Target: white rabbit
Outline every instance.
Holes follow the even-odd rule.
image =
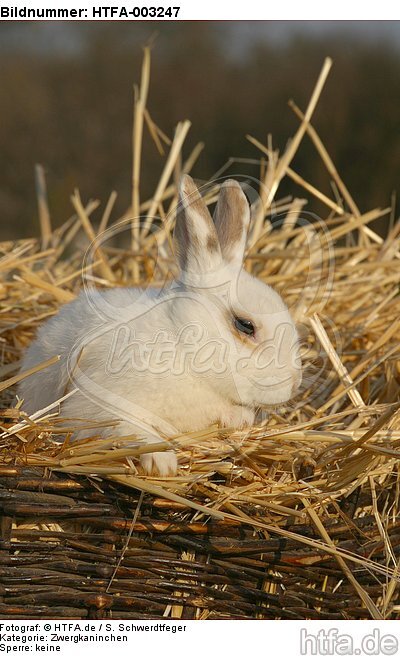
[[[247,273],[242,267],[250,214],[247,200],[239,184],[229,179],[221,187],[213,220],[192,179],[184,174],[180,187],[181,210],[178,214],[175,233],[180,271],[180,277],[165,289],[116,288],[105,291],[82,292],[77,299],[61,308],[58,314],[44,324],[24,357],[22,371],[26,370],[56,354],[61,356],[58,363],[28,377],[19,384],[19,396],[24,399],[24,408],[29,414],[57,400],[75,387],[77,391],[61,404],[61,416],[75,420],[75,438],[100,434],[104,437],[133,435],[152,443],[166,439],[173,445],[173,436],[182,432],[203,429],[214,423],[236,428],[253,425],[256,409],[287,402],[300,385],[301,373],[297,332],[285,303],[273,289]],[[177,468],[177,459],[174,450],[141,455],[141,464],[147,473],[156,472],[162,476],[175,475]],[[113,427],[79,431],[77,418],[115,422]]]

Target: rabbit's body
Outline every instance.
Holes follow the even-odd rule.
[[[81,293],[77,299],[61,308],[58,314],[46,322],[39,330],[36,339],[25,353],[22,372],[58,354],[60,358],[59,362],[25,379],[20,385],[19,392],[25,400],[24,409],[29,413],[33,413],[67,394],[71,387],[75,359],[79,357],[79,367],[88,377],[110,393],[114,393],[117,379],[122,393],[133,397],[136,405],[145,409],[151,405],[152,411],[180,432],[201,429],[225,418],[234,417],[234,408],[241,402],[238,397],[235,404],[223,397],[219,399],[206,377],[182,369],[174,371],[165,366],[161,372],[156,366],[154,371],[140,367],[139,373],[134,367],[134,352],[130,353],[124,335],[146,335],[142,342],[145,350],[147,343],[155,340],[159,329],[151,330],[151,326],[157,321],[161,304],[163,308],[162,325],[170,340],[180,348],[177,328],[165,310],[169,303],[175,303],[175,295],[169,302],[168,292],[152,294],[152,290],[130,289],[114,289],[98,293],[107,302],[121,303],[116,320],[104,320],[88,302],[85,293]],[[106,406],[106,398],[97,399],[100,405],[94,403],[83,394],[77,393],[68,398],[62,405],[62,416],[73,418],[90,418],[103,421],[111,418]],[[141,297],[141,308],[145,307],[144,315],[138,317],[134,308],[121,311],[122,303],[133,301]],[[173,376],[173,393],[177,395],[176,403],[171,402],[171,380]],[[116,343],[120,329],[125,329],[119,340],[121,344]],[[118,353],[118,346],[126,349],[126,353]],[[173,360],[180,360],[178,353]]]
[[[165,437],[173,442],[173,436],[182,432],[203,429],[215,423],[240,428],[252,424],[257,407],[281,403],[288,400],[298,385],[300,376],[297,359],[297,335],[288,311],[280,296],[270,288],[244,271],[241,266],[243,238],[236,224],[236,249],[229,258],[229,238],[223,258],[214,226],[190,178],[185,178],[182,195],[185,211],[185,225],[177,228],[182,276],[166,290],[120,288],[103,291],[84,292],[41,327],[35,340],[25,354],[22,369],[26,370],[58,354],[59,362],[23,380],[18,393],[25,401],[24,408],[29,414],[47,406],[77,388],[61,405],[61,416],[70,419],[75,428],[74,436],[86,437],[99,434],[103,437],[133,435],[153,443]],[[142,464],[148,472],[155,468],[162,475],[175,473],[176,457],[173,451],[142,455]],[[77,422],[85,419],[115,423],[107,427],[79,430]],[[233,194],[240,203],[241,215],[246,213],[239,185],[233,182]],[[271,346],[282,355],[282,362],[270,361]],[[286,327],[278,348],[275,341],[282,327]],[[196,216],[197,225],[194,229],[190,220]],[[188,190],[195,202],[189,205]],[[248,334],[250,324],[254,329],[254,335]]]

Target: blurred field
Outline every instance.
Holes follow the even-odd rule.
[[[2,239],[38,235],[34,170],[35,163],[42,163],[46,172],[53,226],[60,226],[70,215],[70,193],[78,185],[84,198],[107,199],[110,189],[118,191],[116,212],[122,215],[130,204],[133,81],[139,78],[143,44],[157,31],[152,54],[154,64],[148,105],[154,120],[170,134],[179,119],[186,118],[193,122],[183,151],[186,157],[200,139],[206,146],[193,172],[198,179],[209,180],[230,156],[257,158],[254,147],[244,137],[249,132],[264,143],[269,132],[274,135],[273,147],[282,151],[299,121],[286,102],[292,96],[303,110],[324,56],[330,55],[336,62],[313,122],[339,170],[348,184],[361,211],[388,205],[399,184],[400,152],[399,110],[400,100],[400,55],[393,45],[382,40],[368,41],[351,36],[351,27],[336,36],[323,34],[262,42],[258,25],[251,40],[252,23],[246,23],[246,49],[241,48],[239,30],[236,44],[229,42],[226,23],[116,24],[104,23],[69,26],[69,35],[57,50],[41,42],[42,34],[35,23],[30,25],[26,48],[2,47],[0,146],[2,173],[0,189],[0,222]],[[328,175],[312,155],[312,146],[306,138],[293,163],[312,184],[330,197],[335,195]],[[150,197],[166,159],[147,139],[142,168],[142,194]],[[258,176],[257,165],[240,163],[230,172]],[[282,183],[282,195],[295,192],[290,180]],[[322,206],[314,199],[308,209],[320,214]],[[80,49],[74,47],[74,29],[84,45]],[[0,32],[4,43],[11,26],[3,25]],[[374,228],[383,235],[384,221]]]

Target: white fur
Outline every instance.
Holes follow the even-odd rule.
[[[214,271],[209,270],[210,254],[204,251],[204,233],[215,230],[213,223],[205,224],[204,205],[198,227],[200,238],[190,244],[193,267],[188,259],[182,278],[165,290],[117,288],[105,291],[82,292],[76,300],[60,309],[59,313],[43,325],[25,355],[22,367],[23,372],[56,354],[61,356],[58,363],[26,378],[19,384],[19,396],[24,399],[24,408],[29,414],[53,402],[75,387],[79,390],[61,405],[61,416],[69,419],[75,427],[74,438],[99,434],[103,437],[131,435],[150,443],[169,439],[172,450],[142,455],[141,464],[147,472],[155,471],[164,476],[176,474],[177,461],[173,446],[173,436],[182,432],[203,429],[213,424],[242,428],[253,424],[256,408],[288,402],[301,379],[296,330],[287,308],[279,295],[268,286],[248,274],[239,266],[226,262],[218,251],[213,253]],[[249,338],[235,330],[234,316],[250,318],[256,326],[255,338]],[[88,431],[79,430],[77,419],[119,422],[116,426]],[[186,177],[184,201],[188,212],[187,188],[191,185],[198,204],[199,197],[191,179]],[[192,212],[189,230],[189,240],[197,228]],[[181,250],[189,245],[180,243]]]

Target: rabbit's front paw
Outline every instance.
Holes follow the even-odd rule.
[[[240,430],[251,426],[254,424],[255,414],[252,409],[241,406],[233,406],[220,417],[220,422],[223,427],[232,428]]]
[[[159,452],[144,454],[140,457],[140,463],[146,474],[149,475],[153,474],[163,477],[173,476],[176,475],[178,466],[176,453],[172,451],[167,451],[163,452]]]

